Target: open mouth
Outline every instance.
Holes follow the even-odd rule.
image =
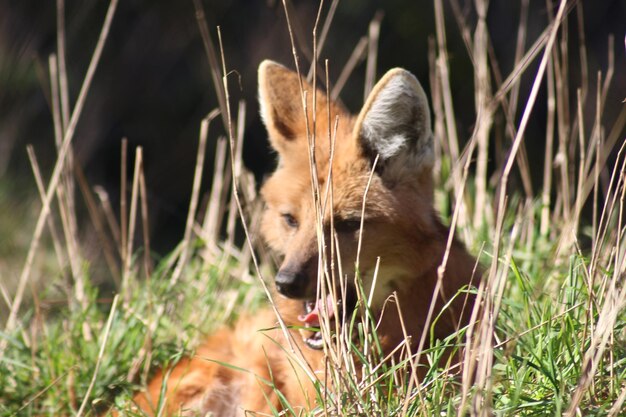
[[[325,313],[328,318],[330,325],[330,329],[334,328],[333,323],[337,320],[336,313],[339,315],[339,320],[343,316],[344,306],[348,314],[351,314],[356,304],[351,295],[351,291],[348,291],[348,295],[346,303],[341,298],[336,299],[329,293],[325,299],[309,300],[304,301],[303,306],[304,314],[298,316],[298,320],[302,322],[304,327],[301,332],[305,344],[312,349],[319,350],[323,349],[323,341],[321,329],[321,315]]]

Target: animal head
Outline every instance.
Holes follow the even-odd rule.
[[[402,69],[392,69],[377,83],[358,115],[352,115],[339,103],[330,100],[324,92],[316,90],[292,71],[274,62],[264,61],[259,68],[259,97],[262,117],[268,132],[271,145],[278,152],[278,167],[261,189],[266,206],[260,229],[268,245],[283,258],[275,279],[280,311],[287,324],[317,324],[317,309],[329,304],[318,296],[320,270],[334,267],[349,281],[346,304],[354,303],[354,277],[358,253],[358,271],[368,295],[374,283],[372,306],[378,310],[393,291],[400,291],[408,282],[438,261],[436,254],[428,253],[428,242],[436,236],[438,224],[433,208],[433,143],[428,102],[422,87],[412,74]],[[321,340],[315,334],[306,340],[310,347],[321,347]],[[326,261],[320,262],[321,242],[326,245]],[[331,256],[330,249],[331,239],[338,247]],[[378,273],[374,279],[378,261]]]

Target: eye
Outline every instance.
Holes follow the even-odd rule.
[[[357,218],[351,219],[335,219],[334,223],[334,227],[337,232],[344,233],[349,233],[354,232],[360,229],[361,219]]]
[[[292,229],[298,228],[299,225],[297,220],[296,219],[292,214],[288,213],[283,213],[281,215],[284,221],[289,228],[294,228]]]

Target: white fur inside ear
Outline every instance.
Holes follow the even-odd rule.
[[[404,164],[408,163],[407,157],[412,160],[413,165],[432,165],[433,154],[432,147],[432,137],[429,106],[424,91],[415,77],[406,70],[396,69],[387,74],[379,83],[369,97],[361,117],[360,136],[365,147],[374,153],[378,154],[383,162],[392,163],[394,158],[402,159]]]
[[[268,126],[268,124],[270,121],[270,117],[268,114],[268,110],[265,98],[262,91],[259,90],[263,87],[259,87],[258,97],[258,101],[260,108],[260,113],[261,119],[264,125],[264,126]]]

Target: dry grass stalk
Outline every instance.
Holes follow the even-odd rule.
[[[93,189],[97,196],[100,203],[100,208],[106,220],[109,231],[112,237],[118,252],[118,256],[122,257],[121,247],[122,249],[120,234],[121,236],[120,226],[115,216],[113,208],[112,208],[108,194],[103,187],[97,185],[93,187]]]
[[[216,108],[206,116],[201,122],[200,131],[199,144],[197,153],[191,197],[186,223],[184,235],[183,239],[181,243],[182,247],[181,254],[178,260],[176,267],[173,272],[170,279],[170,285],[172,286],[176,284],[180,277],[184,268],[187,264],[190,249],[193,227],[195,220],[200,193],[200,189],[204,167],[204,161],[206,153],[206,146],[210,124],[213,119],[220,113]]]
[[[431,90],[430,98],[434,122],[433,123],[433,132],[435,139],[433,142],[434,163],[433,170],[433,175],[437,184],[440,184],[442,180],[441,176],[442,160],[444,153],[449,153],[447,143],[443,140],[446,136],[444,115],[442,99],[441,82],[439,78],[441,74],[437,69],[437,54],[435,40],[431,35],[428,40],[429,79]]]
[[[146,278],[149,279],[152,273],[152,268],[149,230],[149,214],[147,196],[147,188],[146,186],[144,170],[142,169],[139,174],[139,192],[141,204],[141,216],[142,224],[143,242],[144,246],[143,250],[144,272]]]
[[[337,236],[335,232],[333,214],[330,218],[330,254],[326,251],[320,255],[324,257],[330,256],[330,262],[326,262],[326,259],[322,260],[323,272],[320,276],[324,278],[318,280],[317,289],[318,294],[323,298],[329,290],[336,300],[336,289],[338,288],[345,293],[345,285],[343,280],[337,278],[335,263],[335,258],[337,242]],[[327,134],[329,138],[329,163],[326,187],[322,207],[322,213],[328,207],[331,212],[334,205],[333,166],[335,154],[336,136],[339,119],[338,115],[335,120],[333,132],[331,134],[330,111],[330,101],[327,100],[326,116],[329,121]],[[324,387],[329,385],[328,377],[335,381],[340,381],[339,369],[343,369],[339,354],[342,344],[339,337],[336,344],[323,345],[324,350],[327,357]],[[322,336],[332,341],[330,337],[332,330],[340,334],[338,324],[331,328],[327,315],[322,315],[321,326]],[[324,415],[328,415],[329,410],[338,407],[327,390],[323,390],[322,395],[325,403],[329,404],[328,408],[324,410]],[[330,85],[328,69],[329,61],[325,60],[325,69],[327,92]],[[345,316],[345,306],[340,313],[334,303],[335,317]],[[343,283],[338,286],[338,282]]]
[[[478,227],[485,217],[484,213],[487,203],[487,167],[489,144],[489,138],[493,117],[488,105],[491,99],[491,83],[488,62],[488,36],[486,20],[488,5],[488,0],[476,0],[478,19],[473,41],[473,49],[475,104],[477,115],[477,126],[476,132],[477,144],[477,159],[475,183],[476,187],[474,214],[473,224]]]
[[[529,0],[521,0],[520,9],[520,19],[519,19],[517,36],[514,61],[514,66],[517,66],[521,62],[524,52],[524,48],[526,43],[528,19]],[[509,105],[508,114],[515,115],[518,104],[520,82],[517,82],[513,87],[509,95]]]
[[[512,141],[517,133],[514,125],[517,113],[520,84],[520,78],[512,85],[508,99],[502,96],[502,105],[506,119],[507,133]],[[518,66],[523,58],[524,48],[526,43],[528,16],[529,0],[522,0],[520,7],[520,19],[518,25],[518,29],[514,62],[514,67]],[[526,144],[522,143],[517,158],[518,165],[524,190],[526,194],[526,200],[529,205],[534,197],[531,175],[530,163],[529,163],[525,145]],[[490,48],[491,61],[494,67],[498,67],[492,47]],[[499,71],[494,71],[497,75],[497,79],[498,85],[502,85],[502,80]]]
[[[547,117],[546,128],[545,151],[544,167],[543,172],[543,184],[541,198],[542,207],[541,212],[540,232],[543,236],[547,236],[550,224],[550,209],[552,182],[553,148],[554,148],[554,131],[556,104],[555,94],[555,75],[553,62],[550,62],[547,69]]]
[[[75,225],[74,227],[75,212],[70,209],[68,205],[66,188],[59,183],[57,191],[57,198],[59,215],[61,222],[63,232],[65,239],[64,239],[72,277],[74,281],[75,299],[85,308],[87,301],[85,297],[84,281],[84,277],[81,270],[81,256],[79,252]]]
[[[219,70],[219,63],[218,56],[213,43],[204,11],[201,0],[193,0],[195,11],[196,20],[203,42],[206,54],[209,61],[209,66],[211,70],[211,76],[215,89],[224,126],[228,125],[228,121],[226,118],[226,106],[224,90],[221,85],[221,78]]]
[[[286,7],[289,12],[290,23],[292,27],[293,35],[297,49],[301,51],[304,61],[312,63],[315,62],[313,49],[317,49],[317,43],[313,44],[313,48],[311,47],[312,43],[309,42],[309,36],[311,32],[307,31],[308,23],[302,20],[300,14],[296,12],[297,9],[292,0],[286,0],[285,3]],[[321,10],[324,5],[324,1],[319,1],[318,11],[313,30],[317,30],[321,16]],[[305,77],[304,67],[301,75]],[[311,79],[306,81],[312,81],[312,77]]]
[[[65,0],[57,0],[57,25],[58,75],[58,92],[59,96],[53,98],[53,103],[60,102],[60,129],[65,134],[69,123],[70,113],[69,85],[67,74],[66,55],[65,48],[66,44],[65,39]],[[68,211],[72,215],[68,218],[72,236],[72,245],[78,242],[77,235],[78,227],[76,223],[76,208],[75,195],[74,172],[74,153],[70,147],[66,160],[66,169],[61,182],[65,184],[60,188],[65,190],[65,198]],[[74,277],[82,281],[86,279],[81,275]],[[84,304],[84,299],[79,299]],[[58,141],[57,147],[61,144]]]
[[[365,102],[371,91],[376,80],[376,67],[378,52],[378,43],[380,31],[380,25],[384,14],[380,11],[376,13],[374,18],[370,23],[368,30],[368,49],[367,58],[363,101]]]
[[[103,222],[102,215],[99,210],[96,202],[80,164],[76,164],[74,167],[76,179],[87,207],[91,222],[94,226],[99,241],[102,246],[104,256],[111,275],[117,286],[121,285],[120,269],[115,254],[113,243],[107,234]]]
[[[70,112],[69,93],[69,86],[66,65],[66,54],[65,50],[66,46],[65,19],[65,0],[57,0],[57,39],[58,59],[59,77],[61,116],[63,130],[64,132],[69,123]]]
[[[236,139],[234,143],[235,149],[234,155],[235,159],[233,165],[233,178],[241,178],[243,162],[242,163],[243,146],[245,126],[246,107],[243,100],[239,102],[237,116]],[[234,249],[235,243],[235,231],[237,216],[236,202],[231,198],[229,205],[226,226],[226,232],[227,236],[226,241],[226,248],[227,254]]]
[[[119,248],[122,260],[122,265],[126,265],[127,261],[127,251],[126,251],[128,232],[127,192],[127,179],[128,143],[127,138],[122,138],[121,145],[120,186],[120,248]]]
[[[52,240],[55,253],[60,268],[62,269],[66,266],[66,261],[57,229],[52,216],[49,216],[46,221]],[[28,144],[27,148],[27,152],[33,172],[33,174],[39,194],[41,200],[44,201],[45,197],[45,186],[37,160],[33,146]]]
[[[459,146],[459,142],[454,115],[454,111],[450,81],[446,39],[445,30],[445,24],[442,0],[435,0],[434,3],[437,51],[436,66],[438,75],[437,80],[441,82],[440,91],[443,105],[445,125],[446,126],[445,135],[441,139],[445,141],[450,153],[451,166],[455,166],[460,157]],[[458,225],[461,230],[466,230],[465,226],[468,224],[469,218],[468,210],[463,198],[454,202],[454,203],[460,206]],[[455,195],[464,196],[459,191],[458,187],[461,182],[459,172],[453,169],[451,177]],[[470,241],[471,237],[468,233],[464,233],[463,237],[465,241]]]
[[[368,44],[368,38],[363,35],[353,50],[351,55],[344,66],[340,75],[334,85],[330,94],[330,96],[334,101],[338,98],[345,84],[350,77],[356,67],[363,59],[365,55],[365,51]]]
[[[66,65],[65,9],[64,0],[57,0],[57,34],[58,66],[58,82],[57,77],[57,71],[51,71],[52,85],[58,84],[56,95],[53,88],[52,95],[53,111],[60,106],[60,117],[53,118],[54,122],[60,125],[54,129],[65,133],[68,127],[70,114],[69,87]],[[78,229],[76,214],[75,200],[74,157],[71,147],[67,153],[65,169],[59,187],[59,191],[65,194],[63,203],[66,207],[68,232],[70,240],[67,246],[71,246],[72,252],[77,254],[79,245],[77,233]],[[78,299],[84,309],[88,304],[83,290],[85,277],[82,273],[80,262],[80,257],[76,256],[76,261],[72,261],[74,257],[70,255],[70,263],[74,272],[74,279],[78,280]],[[60,145],[62,136],[58,136],[57,149]]]
[[[117,311],[117,306],[119,297],[117,294],[113,300],[106,325],[104,329],[104,333],[101,341],[99,353],[96,361],[92,379],[83,398],[80,408],[77,412],[76,417],[80,417],[85,411],[90,399],[90,394],[94,387],[104,354],[113,320]]]
[[[339,0],[333,0],[326,15],[322,29],[322,33],[318,42],[316,38],[314,41],[315,49],[316,49],[315,56],[319,56],[325,44],[337,7],[339,3]],[[307,78],[309,80],[313,78],[314,68],[317,64],[317,59],[314,59],[311,64]],[[318,21],[325,1],[321,0],[319,8]],[[316,23],[315,28],[315,33],[316,35],[318,23]],[[316,67],[314,71],[318,71]],[[326,84],[327,88],[330,85]]]
[[[225,137],[219,137],[216,143],[212,186],[211,184],[209,198],[202,226],[202,235],[206,243],[203,257],[208,261],[212,259],[214,254],[218,251],[217,243],[220,238],[219,234],[223,216],[223,206],[221,196],[225,188],[230,188],[224,183],[227,152],[227,143]]]
[[[128,303],[130,298],[129,284],[131,273],[131,267],[133,252],[135,231],[137,216],[137,208],[139,197],[139,181],[140,173],[143,169],[143,152],[142,147],[137,147],[135,154],[135,161],[132,186],[131,194],[130,209],[128,220],[128,232],[126,236],[126,247],[122,249],[125,251],[124,262],[122,266],[122,283],[121,290],[125,297],[125,302]]]
[[[76,297],[68,297],[71,306],[74,300],[78,301],[84,309],[87,303],[84,291],[84,277],[82,273],[81,258],[78,248],[80,247],[77,237],[76,213],[75,208],[73,186],[72,152],[71,147],[68,151],[66,163],[62,167],[61,177],[57,190],[57,199],[59,215],[62,222],[62,229],[70,267],[72,279],[77,283],[73,286],[69,283],[67,287],[75,289]],[[67,94],[61,94],[59,87],[59,70],[56,57],[53,53],[49,58],[50,83],[51,91],[51,103],[55,136],[55,142],[58,152],[63,141],[65,125],[63,121],[60,106],[61,96]],[[62,28],[57,30],[62,33]],[[63,48],[59,44],[59,49]]]

